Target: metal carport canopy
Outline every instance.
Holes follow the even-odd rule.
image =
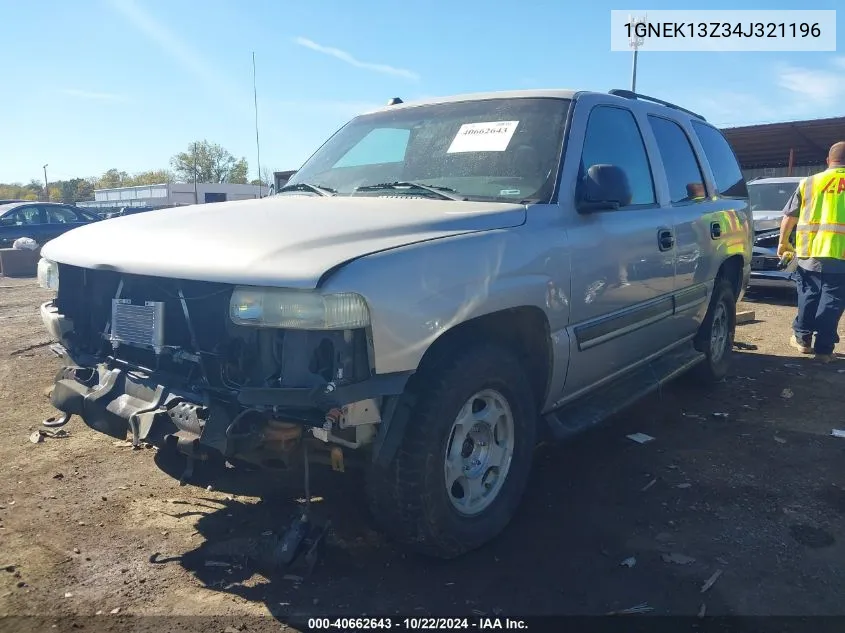
[[[831,144],[845,140],[845,117],[755,125],[721,129],[725,136],[732,146],[743,169],[771,167],[784,167],[790,164],[790,149],[793,153],[792,166],[805,165],[824,165]]]

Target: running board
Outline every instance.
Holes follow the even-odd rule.
[[[556,440],[564,440],[597,425],[612,416],[632,405],[646,395],[657,390],[665,384],[684,373],[705,359],[705,355],[695,349],[689,344],[655,359],[626,375],[577,399],[543,416],[552,435]]]

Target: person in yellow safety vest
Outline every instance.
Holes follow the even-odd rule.
[[[815,358],[823,362],[832,361],[835,345],[839,342],[838,325],[845,308],[845,141],[834,143],[829,151],[826,170],[803,179],[784,209],[777,253],[780,258],[789,253],[798,259],[797,275],[798,311],[793,324],[794,333],[789,344],[805,354],[815,353]],[[792,246],[789,239],[796,228],[796,246]],[[815,344],[812,339],[815,332]]]

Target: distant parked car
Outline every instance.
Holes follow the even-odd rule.
[[[155,209],[153,207],[145,206],[140,206],[132,207],[128,206],[120,209],[120,210],[116,215],[119,217],[141,213],[151,211]]]
[[[10,248],[16,239],[24,237],[32,238],[40,245],[74,228],[99,221],[98,217],[92,213],[68,204],[29,201],[0,205],[0,248]]]
[[[777,248],[780,226],[783,215],[783,210],[802,178],[790,176],[758,179],[747,183],[754,224],[755,235],[749,284],[751,288],[771,287],[778,288],[795,289],[795,282],[792,274],[780,269]]]
[[[755,233],[779,229],[782,217],[783,209],[795,191],[802,178],[790,176],[757,179],[747,183],[750,203],[754,221]]]

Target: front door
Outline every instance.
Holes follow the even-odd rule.
[[[567,398],[619,373],[666,347],[672,340],[665,327],[673,309],[675,255],[673,218],[658,203],[650,162],[640,127],[634,114],[627,108],[594,102],[587,98],[578,101],[571,130],[585,130],[581,138],[574,132],[569,141],[580,147],[581,176],[593,165],[614,164],[625,171],[633,190],[632,204],[619,209],[580,214],[573,211],[570,238],[572,263],[570,344],[571,358],[564,394]]]

